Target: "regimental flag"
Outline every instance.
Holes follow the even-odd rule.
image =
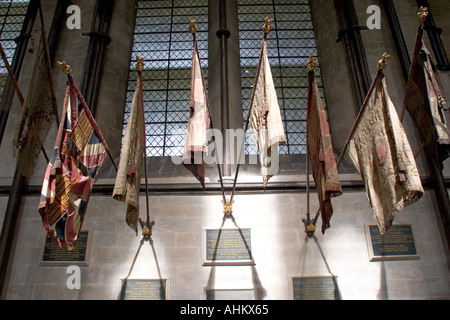
[[[205,187],[205,168],[204,157],[207,151],[207,134],[211,124],[210,117],[209,103],[204,82],[203,72],[201,66],[199,54],[196,40],[194,38],[194,46],[192,58],[191,77],[190,113],[189,117],[184,149],[182,158],[182,162],[185,167],[192,172],[199,181],[204,189]]]
[[[354,129],[354,133],[349,142],[347,155],[361,175],[365,183],[366,193],[381,233],[383,236],[394,221],[395,212],[403,210],[405,206],[409,205],[420,199],[424,193],[415,160],[405,132],[397,114],[395,107],[388,94],[384,74],[380,71],[373,84],[373,89],[366,99],[367,103],[360,113],[358,123]]]
[[[253,136],[259,152],[261,165],[261,174],[263,178],[264,186],[267,185],[268,181],[278,170],[279,161],[278,150],[278,145],[286,143],[286,139],[276,92],[268,57],[266,40],[264,38],[262,47],[257,75],[252,95],[252,100],[249,117],[253,132]]]
[[[13,152],[17,159],[17,163],[22,167],[22,176],[31,177],[33,174],[35,165],[51,125],[56,122],[57,112],[57,106],[53,83],[52,72],[47,44],[45,31],[42,29],[40,42],[36,57],[34,68],[28,91],[16,129],[15,136],[13,140]]]
[[[412,117],[421,134],[423,142],[436,161],[440,168],[443,169],[443,161],[450,156],[450,112],[430,54],[425,45],[423,39],[423,30],[420,26],[417,33],[417,38],[404,101],[404,105]]]
[[[45,234],[49,237],[53,237],[60,246],[66,245],[70,246],[74,244],[83,224],[90,195],[95,178],[108,150],[105,142],[86,104],[73,79],[69,77],[64,103],[63,112],[53,152],[45,174],[38,210],[42,218]]]
[[[123,140],[119,165],[113,193],[113,198],[117,200],[127,203],[126,222],[138,235],[139,212],[139,196],[145,148],[146,143],[145,138],[142,81],[141,71],[139,72],[135,92],[132,101],[129,118]]]
[[[314,71],[309,71],[308,78],[308,93],[307,116],[307,135],[308,153],[318,194],[322,220],[322,234],[330,227],[330,220],[333,214],[333,209],[330,198],[342,195],[342,189],[339,178],[337,166],[333,150],[327,117],[316,80],[314,76]]]

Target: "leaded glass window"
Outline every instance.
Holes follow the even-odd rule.
[[[188,18],[196,18],[198,29],[196,36],[206,84],[207,84],[208,48],[207,40],[208,36],[208,13],[207,0],[192,0],[188,1],[174,0],[157,1],[153,0],[140,0],[138,4],[134,41],[129,79],[126,112],[124,122],[128,121],[129,112],[136,83],[137,72],[135,70],[136,56],[144,57],[145,67],[143,73],[143,82],[147,148],[147,156],[177,156],[182,154],[187,125],[190,95],[191,65],[193,44],[192,37],[188,30]]]
[[[11,66],[17,46],[15,39],[19,37],[29,3],[29,0],[10,0],[6,1],[0,1],[0,40],[8,61]],[[0,99],[1,99],[6,82],[8,78],[8,72],[3,59],[0,59]]]
[[[307,101],[308,71],[305,64],[310,56],[318,56],[310,8],[308,0],[238,0],[238,12],[242,81],[242,93],[243,99],[244,121],[246,120],[250,103],[263,37],[262,25],[266,16],[274,20],[272,24],[272,29],[267,38],[268,53],[287,138],[287,144],[279,146],[280,154],[306,154],[306,123]],[[246,153],[257,154],[257,148],[252,138],[250,125],[246,138]],[[321,91],[323,92],[319,64],[316,69],[316,76]]]

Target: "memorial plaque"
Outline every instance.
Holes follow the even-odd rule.
[[[215,229],[213,230],[206,230],[206,258],[207,262],[204,264],[218,264],[222,263],[243,264],[247,264],[252,261],[251,248],[251,234],[250,229],[225,229],[219,230]]]
[[[392,225],[388,230],[384,236],[381,235],[378,226],[374,225],[366,225],[366,234],[370,261],[399,260],[410,260],[419,259],[414,240],[412,225]]]
[[[324,276],[319,276],[317,277],[292,277],[292,294],[294,300],[339,300],[340,298],[339,290],[336,277]]]
[[[167,300],[167,279],[121,279],[120,300]]]
[[[205,290],[206,294],[206,300],[254,300],[254,290],[252,289],[207,289]]]
[[[72,250],[69,250],[65,247],[59,247],[54,239],[46,237],[44,243],[42,253],[42,257],[40,265],[74,265],[85,266],[89,265],[89,261],[91,246],[91,231],[86,230],[79,233],[77,240]]]

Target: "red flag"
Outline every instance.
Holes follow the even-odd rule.
[[[330,133],[327,121],[327,117],[320,95],[319,89],[314,75],[314,71],[310,71],[308,75],[308,96],[307,119],[307,133],[308,155],[311,161],[311,165],[319,199],[322,221],[322,234],[326,229],[330,227],[330,220],[333,213],[333,209],[330,198],[342,195],[342,188],[340,184],[337,166],[332,146]]]
[[[191,78],[191,89],[190,112],[184,150],[182,158],[182,162],[185,167],[192,172],[205,189],[205,171],[204,156],[207,151],[207,132],[210,127],[210,116],[208,100],[198,51],[196,39],[194,41],[194,48],[192,57]]]
[[[60,246],[66,245],[70,246],[74,244],[83,224],[90,195],[95,178],[108,150],[105,142],[72,77],[67,85],[62,118],[60,124],[52,155],[45,174],[38,210],[42,218],[45,234],[49,237],[53,237]]]
[[[416,44],[404,101],[404,108],[408,110],[421,134],[423,141],[427,147],[427,151],[430,152],[438,164],[443,168],[442,162],[450,156],[450,112],[438,77],[433,64],[431,56],[424,43],[423,38],[423,29],[419,26],[417,37]]]

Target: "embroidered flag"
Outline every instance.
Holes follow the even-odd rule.
[[[45,233],[49,237],[54,237],[59,246],[66,245],[70,248],[76,241],[84,220],[88,203],[94,180],[104,160],[107,150],[107,146],[82,96],[71,76],[67,86],[62,116],[52,155],[45,174],[38,210],[41,216]]]
[[[409,76],[404,103],[405,109],[408,110],[421,134],[423,140],[428,150],[436,160],[442,170],[443,167],[443,161],[450,156],[450,112],[438,77],[431,56],[424,43],[423,38],[423,29],[419,26],[414,54]]]
[[[200,61],[196,39],[194,41],[194,48],[192,57],[191,78],[191,87],[190,112],[187,131],[182,159],[183,164],[199,181],[204,189],[205,187],[205,169],[204,156],[207,151],[207,133],[210,126],[210,116],[209,105]]]
[[[127,203],[126,222],[138,235],[139,211],[139,194],[141,182],[142,171],[145,148],[145,140],[143,104],[142,77],[139,71],[136,87],[131,106],[130,113],[123,140],[119,165],[113,193],[113,198],[117,200]]]
[[[48,50],[45,40],[46,35],[42,28],[41,37],[29,88],[16,129],[15,136],[13,140],[13,153],[17,158],[17,163],[22,167],[22,176],[31,177],[33,174],[35,165],[49,130],[52,123],[56,121],[57,113],[57,106],[53,83],[52,72]]]
[[[329,128],[328,126],[327,117],[322,101],[316,79],[314,76],[314,71],[309,71],[308,78],[308,96],[307,119],[307,135],[308,151],[316,187],[317,188],[322,220],[322,234],[330,227],[330,220],[333,214],[333,209],[330,198],[342,195],[342,188],[340,184],[337,166],[332,146]]]
[[[384,76],[381,72],[374,82],[374,89],[368,97],[365,109],[360,112],[360,121],[355,128],[354,134],[349,143],[347,155],[361,175],[365,184],[367,196],[381,233],[383,236],[392,224],[396,211],[402,211],[404,207],[413,203],[421,198],[424,193],[415,160],[405,132],[397,114],[395,107],[389,96]]]
[[[278,170],[279,160],[278,149],[278,145],[286,143],[286,139],[285,135],[279,106],[275,89],[271,70],[267,53],[267,45],[264,39],[261,52],[257,78],[254,86],[252,103],[250,107],[251,112],[249,116],[253,131],[253,136],[259,152],[261,165],[261,173],[263,178],[264,186],[267,185],[268,181]]]

